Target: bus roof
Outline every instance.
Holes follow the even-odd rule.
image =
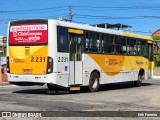
[[[123,36],[131,37],[136,38],[145,39],[149,40],[153,40],[152,37],[148,36],[145,36],[137,34],[126,32],[121,32]]]
[[[57,20],[58,25],[60,26],[69,27],[77,29],[89,30],[92,31],[106,33],[111,34],[124,36],[129,37],[143,39],[149,40],[153,40],[152,37],[148,36],[144,36],[144,35],[137,34],[126,32],[124,32],[120,30],[118,31],[119,30],[114,30],[105,28],[101,28],[93,26],[92,26],[85,24],[71,23],[63,21],[61,21]]]
[[[70,27],[72,28],[85,30],[99,32],[111,34],[117,35],[121,35],[120,32],[114,30],[101,28],[92,26],[90,25],[85,24],[71,23],[63,21],[58,21],[60,20],[57,21],[59,26]]]

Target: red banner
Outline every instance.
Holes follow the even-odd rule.
[[[20,24],[18,25],[13,25],[10,27],[9,36],[9,40],[10,44],[35,44],[46,43],[47,41],[47,25],[45,24]]]

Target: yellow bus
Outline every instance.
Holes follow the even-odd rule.
[[[19,86],[30,85],[42,85],[47,84],[48,88],[53,91],[62,88],[67,88],[70,90],[79,90],[83,86],[88,86],[91,92],[97,92],[101,84],[105,84],[129,81],[131,81],[137,86],[141,86],[142,80],[151,78],[153,70],[153,42],[151,37],[134,34],[125,32],[91,26],[50,19],[29,19],[27,20],[23,20],[13,21],[9,23],[8,32],[7,59],[7,63],[8,81],[12,84],[21,85]]]

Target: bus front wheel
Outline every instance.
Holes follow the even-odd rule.
[[[99,76],[97,72],[93,72],[90,77],[89,82],[89,89],[91,92],[95,92],[98,91],[100,85],[99,84]]]

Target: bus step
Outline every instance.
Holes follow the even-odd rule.
[[[71,88],[70,86],[70,91],[73,91],[80,90],[80,86],[72,86]]]

